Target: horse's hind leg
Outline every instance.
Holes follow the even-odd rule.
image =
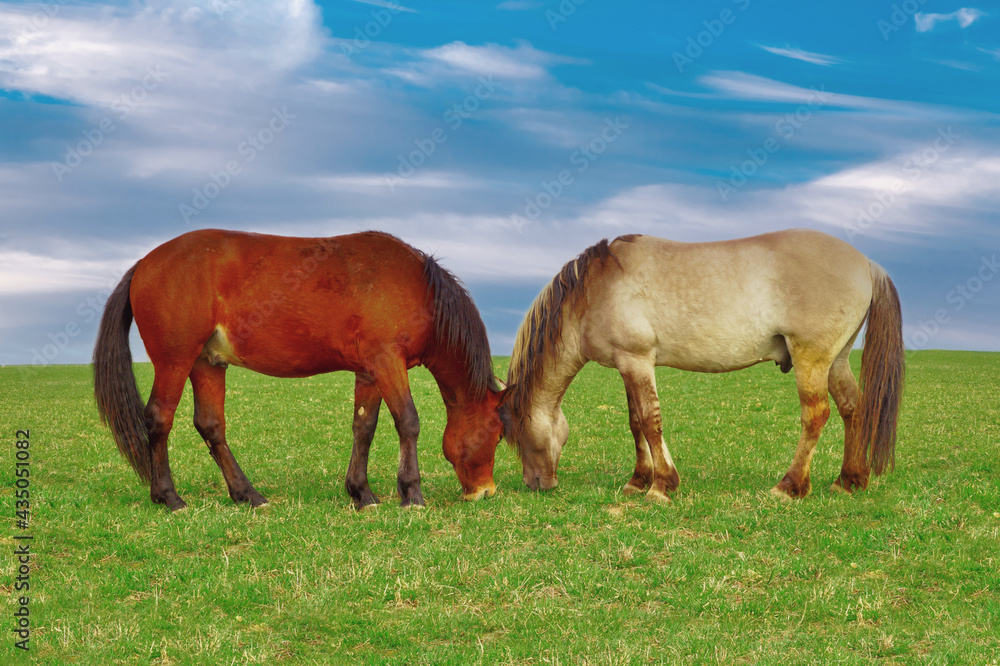
[[[809,475],[811,462],[819,436],[830,414],[828,395],[828,381],[829,365],[809,362],[797,358],[793,349],[793,361],[796,374],[796,380],[801,406],[801,435],[789,470],[771,492],[781,497],[798,498],[805,497],[810,492],[811,486]]]
[[[869,470],[866,458],[866,448],[862,443],[855,424],[854,414],[860,402],[861,395],[858,384],[850,368],[849,357],[853,339],[835,360],[830,372],[829,379],[830,390],[844,423],[845,434],[844,457],[841,474],[830,489],[837,492],[851,492],[854,488],[863,489],[867,487],[869,478]]]
[[[679,476],[662,435],[661,411],[655,384],[655,375],[652,363],[643,359],[618,359],[616,363],[625,383],[627,393],[632,396],[638,419],[638,425],[648,445],[652,466],[651,483],[645,498],[656,501],[670,502],[666,492],[675,490],[679,485]]]
[[[626,395],[628,404],[630,429],[635,443],[636,453],[635,469],[632,477],[625,485],[622,491],[626,494],[638,494],[644,492],[652,481],[653,467],[650,448],[643,434],[638,408],[634,397],[630,391],[626,388]]]
[[[174,511],[186,508],[186,503],[179,497],[173,482],[169,464],[168,449],[168,439],[177,406],[181,398],[188,370],[181,370],[174,366],[155,365],[155,376],[150,398],[144,411],[145,422],[149,439],[151,458],[151,470],[150,497],[153,502],[165,505]]]
[[[250,483],[234,457],[226,441],[224,408],[225,390],[225,366],[212,366],[205,357],[201,357],[195,364],[190,375],[194,397],[194,425],[208,446],[211,455],[219,467],[225,479],[230,497],[237,503],[249,502],[254,507],[264,505],[267,501]]]
[[[345,483],[346,490],[354,502],[355,509],[360,509],[380,502],[370,489],[367,473],[370,448],[376,429],[382,398],[371,376],[356,373],[353,424],[353,446]]]

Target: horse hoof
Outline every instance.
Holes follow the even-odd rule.
[[[237,504],[248,503],[251,507],[256,508],[267,504],[267,500],[259,493],[254,490],[232,498]]]
[[[654,489],[650,489],[645,495],[646,501],[654,502],[664,504],[671,504],[672,501],[668,495],[661,491]]]
[[[842,472],[840,476],[836,479],[831,487],[832,492],[851,495],[857,490],[863,490],[867,488],[869,479],[868,476],[856,473],[848,473],[846,474]]]
[[[631,482],[626,483],[622,490],[623,494],[628,495],[635,495],[644,493],[646,490],[644,486],[641,486],[630,481]]]
[[[401,508],[405,509],[414,510],[420,509],[421,510],[426,508],[423,502],[414,502],[401,504]]]
[[[155,504],[161,504],[166,506],[170,511],[174,512],[179,511],[187,507],[187,505],[176,493],[171,496],[151,496],[151,501]]]
[[[774,486],[776,487],[771,488],[769,492],[770,495],[784,502],[791,502],[794,498],[785,491],[778,486]]]

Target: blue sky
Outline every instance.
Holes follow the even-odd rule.
[[[999,3],[900,2],[774,3],[746,0],[687,3],[638,3],[591,0],[507,0],[503,2],[166,0],[108,3],[0,3],[0,309],[0,364],[88,363],[101,304],[124,270],[153,247],[188,230],[215,227],[295,235],[331,235],[382,228],[435,255],[469,285],[486,320],[494,353],[508,353],[521,317],[542,285],[569,259],[601,238],[637,232],[690,241],[738,237],[786,227],[813,227],[841,237],[886,267],[900,290],[909,347],[1000,350],[1000,18]]]

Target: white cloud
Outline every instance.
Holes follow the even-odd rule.
[[[892,114],[903,117],[942,115],[942,110],[925,104],[851,95],[828,91],[823,83],[810,89],[747,73],[734,71],[715,71],[697,78],[698,83],[715,91],[718,97],[753,101],[808,104],[814,107],[853,109]]]
[[[488,243],[474,242],[424,234],[413,236],[412,243],[416,246],[440,259],[444,265],[467,282],[479,281],[490,282],[543,282],[549,280],[572,255],[567,251],[565,242],[554,244],[550,242],[538,243],[538,238],[520,238],[507,218],[488,218],[494,232]]]
[[[356,2],[367,4],[400,12],[418,13],[417,10],[405,7],[398,3],[392,0],[353,0]]]
[[[459,77],[492,77],[502,86],[508,86],[514,83],[550,83],[552,79],[548,68],[559,64],[587,65],[588,61],[538,50],[528,43],[521,41],[513,48],[490,43],[479,46],[470,45],[459,40],[448,44],[418,52],[419,59],[407,66],[390,68],[383,71],[418,85],[431,86],[438,85],[441,81]]]
[[[973,237],[982,226],[984,213],[1000,208],[1000,194],[994,186],[1000,179],[1000,157],[951,148],[941,153],[931,141],[924,147],[887,159],[854,167],[808,182],[791,184],[781,188],[745,190],[730,193],[724,202],[714,187],[668,184],[646,185],[625,190],[597,204],[580,216],[579,222],[607,233],[649,233],[679,240],[707,240],[743,236],[790,227],[811,226],[844,237],[863,235],[893,239],[960,235],[964,231]],[[868,212],[871,222],[857,223],[863,211]]]
[[[782,48],[760,45],[761,48],[773,54],[780,56],[799,60],[823,66],[828,66],[844,62],[841,58],[810,52],[795,48],[789,47]]]
[[[207,173],[209,166],[217,168],[219,159],[215,150],[206,148],[171,146],[167,145],[153,146],[136,146],[126,145],[120,146],[113,144],[105,148],[104,156],[119,160],[124,174],[129,177],[143,179],[163,174]]]
[[[575,111],[553,111],[534,108],[515,108],[496,113],[496,115],[518,129],[535,135],[540,141],[569,149],[578,147],[583,144],[590,142],[603,126],[603,118],[597,114]]]
[[[51,4],[51,15],[12,8],[10,4],[0,4],[0,88],[71,101],[75,106],[65,108],[65,118],[75,120],[79,129],[43,159],[50,159],[45,180],[52,183],[52,165],[65,159],[69,146],[84,140],[92,149],[79,169],[65,177],[75,181],[105,173],[140,179],[163,173],[204,176],[231,160],[239,143],[265,124],[277,99],[287,104],[307,94],[310,86],[295,78],[296,71],[322,53],[325,38],[318,7],[310,0],[225,3],[212,0],[151,0],[119,7]],[[320,99],[345,89],[313,80],[312,89],[324,92]]]
[[[916,30],[918,32],[927,32],[931,31],[940,23],[944,23],[952,21],[957,21],[959,27],[963,29],[969,26],[985,14],[979,10],[972,8],[962,8],[948,14],[930,13],[926,14],[918,12],[914,15]]]
[[[306,79],[303,84],[312,90],[327,94],[343,95],[356,92],[361,84],[356,82],[345,82],[327,79]]]
[[[778,102],[803,103],[815,100],[818,93],[830,94],[818,89],[808,89],[759,76],[740,72],[725,71],[709,73],[698,78],[698,83],[723,93],[732,98],[757,101]]]
[[[545,5],[539,0],[506,0],[497,5],[495,9],[506,11],[523,11],[540,9]]]
[[[965,71],[969,71],[978,72],[982,71],[982,67],[976,64],[953,60],[933,60],[932,62],[948,67]]]
[[[13,9],[8,5],[0,7],[0,34],[9,36],[0,47],[0,86],[33,94],[41,94],[98,107],[109,107],[147,79],[150,68],[161,72],[164,82],[150,99],[152,104],[182,106],[195,90],[217,92],[221,88],[246,90],[313,59],[322,44],[319,9],[308,0],[276,0],[266,3],[218,4],[225,12],[210,9],[217,6],[205,1],[205,9],[185,0],[166,0],[126,9],[59,6],[59,11],[42,23],[30,13]]]
[[[114,286],[135,260],[88,260],[77,257],[63,258],[43,255],[21,250],[0,251],[0,295],[41,294],[96,290]]]
[[[547,72],[542,63],[547,61],[546,54],[527,45],[522,45],[515,49],[492,44],[481,46],[474,46],[458,41],[439,47],[427,50],[421,54],[426,58],[444,63],[455,69],[478,75],[493,75],[502,80],[525,79],[539,79],[546,76]]]
[[[421,188],[451,190],[463,190],[487,188],[490,182],[458,173],[417,169],[414,174],[407,177],[400,176],[397,172],[386,172],[381,174],[365,173],[357,173],[312,177],[302,180],[306,185],[320,192],[340,192],[357,193],[384,196],[392,193],[398,188]]]

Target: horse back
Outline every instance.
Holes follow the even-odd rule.
[[[623,237],[610,245],[617,262],[606,262],[589,287],[586,310],[579,312],[585,354],[611,366],[616,353],[655,355],[657,364],[701,371],[726,371],[768,360],[786,360],[786,339],[806,340],[821,346],[843,345],[864,320],[872,295],[871,265],[866,257],[841,240],[813,230],[791,230],[735,240],[703,243],[684,243],[647,236]]]
[[[214,230],[190,232],[160,246],[141,260],[132,281],[131,298],[136,322],[153,362],[206,353],[214,363],[230,363],[277,376],[304,376],[336,370],[370,371],[369,360],[383,352],[402,356],[415,366],[433,331],[421,253],[390,235],[371,232],[328,238],[296,238]]]

